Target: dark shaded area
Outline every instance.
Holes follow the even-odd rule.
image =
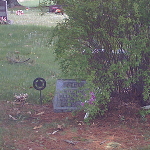
[[[17,0],[6,0],[7,2],[8,7],[10,8],[16,6],[21,6]]]
[[[150,105],[150,101],[149,99],[145,100],[144,99],[143,95],[145,83],[144,84],[145,76],[138,76],[138,73],[140,73],[142,69],[144,71],[148,69],[148,64],[150,63],[149,56],[150,56],[148,52],[146,56],[146,54],[143,54],[142,60],[140,65],[136,67],[134,67],[130,66],[126,73],[126,75],[127,79],[121,79],[119,72],[115,72],[114,70],[112,81],[112,88],[110,88],[111,92],[111,96],[119,100],[117,101],[128,102],[133,102],[137,103],[141,106]],[[128,52],[119,49],[116,53],[110,52],[112,53],[108,53],[103,49],[95,49],[95,50],[91,52],[93,53],[91,59],[89,59],[91,66],[96,72],[96,76],[101,76],[101,71],[106,72],[110,67],[112,63],[118,63],[118,62],[122,63],[125,61],[130,61],[130,55]],[[136,82],[130,82],[132,83],[128,86],[125,86],[125,82],[129,80],[134,77],[138,78]],[[103,82],[101,78],[95,80],[95,84],[99,82]],[[102,77],[105,78],[107,81],[108,76],[106,75]],[[98,67],[102,65],[102,69],[101,67]]]

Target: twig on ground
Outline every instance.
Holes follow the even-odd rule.
[[[66,142],[70,144],[74,145],[76,144],[72,141],[68,140],[63,140]]]
[[[101,142],[100,145],[104,144],[107,140],[105,140]]]

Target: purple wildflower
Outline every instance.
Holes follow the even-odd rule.
[[[91,98],[96,99],[96,97],[94,93],[95,92],[90,92]]]
[[[94,93],[95,92],[90,92],[90,99],[88,101],[82,102],[81,101],[81,105],[83,108],[86,103],[87,103],[91,105],[95,104],[94,103],[95,100],[96,102],[96,97]]]
[[[84,106],[85,104],[85,102],[81,102],[81,106]]]

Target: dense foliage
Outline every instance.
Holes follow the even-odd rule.
[[[119,95],[121,99],[136,100],[140,100],[144,99],[145,101],[149,99],[150,79],[150,11],[150,4],[149,0],[61,0],[56,3],[62,4],[68,17],[64,23],[57,25],[54,36],[55,46],[55,51],[57,59],[60,63],[62,70],[67,77],[73,79],[84,79],[87,81],[90,92],[94,92],[96,99],[92,104],[86,105],[86,108],[90,113],[92,117],[99,113],[102,114],[107,110],[107,106],[111,96]],[[123,97],[126,92],[129,97]],[[88,99],[86,95],[86,99],[82,99],[83,102]]]

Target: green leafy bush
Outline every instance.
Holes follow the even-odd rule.
[[[55,29],[54,39],[53,41],[55,45],[55,53],[58,61],[60,62],[61,68],[66,78],[83,79],[87,81],[89,91],[95,92],[96,100],[93,105],[89,106],[89,110],[92,117],[96,116],[98,113],[103,114],[107,109],[107,105],[110,101],[110,97],[114,95],[119,95],[120,99],[137,100],[138,98],[139,104],[141,100],[148,100],[149,96],[150,82],[150,48],[149,39],[150,33],[149,6],[150,4],[148,0],[130,0],[126,1],[120,0],[80,0],[81,1],[75,0],[57,0],[60,4],[65,4],[65,11],[68,16],[64,23],[58,25]],[[129,97],[125,99],[126,92]],[[84,103],[85,99],[82,100]]]

